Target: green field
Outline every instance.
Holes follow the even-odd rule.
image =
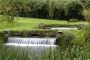
[[[40,29],[38,27],[40,23],[51,24],[71,24],[69,25],[74,24],[72,25],[77,24],[87,24],[87,23],[83,21],[75,22],[71,22],[59,20],[55,20],[43,19],[29,18],[25,18],[21,17],[23,18],[20,17],[19,18],[14,21],[16,22],[9,24],[11,23],[4,24],[6,23],[2,23],[0,26],[1,26],[0,31],[7,30],[7,29],[10,30],[21,30],[19,31],[24,30],[29,30]]]

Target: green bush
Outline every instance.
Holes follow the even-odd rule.
[[[80,19],[80,20],[84,19],[84,17],[82,13],[83,8],[82,3],[83,2],[79,2],[82,0],[75,1],[69,0],[70,1],[64,0],[25,0],[27,1],[23,0],[24,1],[20,0],[8,0],[10,1],[6,0],[8,1],[1,0],[5,2],[4,3],[1,4],[0,5],[1,5],[0,10],[0,14],[8,13],[8,15],[13,16],[29,17],[34,18],[41,18],[56,19],[67,19],[65,20],[74,19]],[[90,5],[88,4],[90,3],[85,3],[84,5],[86,8],[86,5],[85,4],[87,4],[88,7]],[[3,6],[2,4],[4,4],[5,3],[4,8],[6,9],[4,10],[3,8],[2,10]],[[87,2],[86,0],[85,2]]]
[[[89,23],[90,19],[90,9],[84,9],[83,13],[84,13],[85,18]]]
[[[90,0],[81,0],[82,4],[86,9],[90,8]]]
[[[0,32],[0,44],[5,43],[7,41],[4,33],[2,32]]]
[[[89,23],[85,30],[85,36],[84,34],[85,40],[86,42],[90,42],[90,23]]]
[[[68,20],[74,18],[75,19],[84,20],[84,15],[82,14],[83,10],[83,7],[80,3],[72,1],[73,2],[71,2],[67,5],[66,12],[67,18]]]
[[[70,33],[66,33],[68,32],[64,33],[57,38],[56,43],[58,45],[63,49],[65,49],[72,46],[73,43],[72,42],[75,38],[74,34]]]
[[[14,16],[18,15],[16,13],[16,7],[14,7],[14,5],[12,1],[12,0],[7,1],[5,0],[0,0],[0,14],[2,14],[2,16],[0,16],[0,21],[3,22],[3,21],[8,22],[13,22],[14,20]]]

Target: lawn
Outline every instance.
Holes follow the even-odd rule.
[[[17,17],[19,18],[14,20],[17,20],[15,22],[10,24],[11,23],[7,24],[9,23],[6,24],[2,23],[1,25],[0,23],[1,27],[2,27],[4,28],[0,28],[0,31],[7,30],[21,30],[19,31],[24,30],[31,30],[38,29],[38,27],[40,23],[51,24],[87,24],[87,23],[83,21],[75,22],[71,22],[60,20],[55,20],[43,19],[29,18]]]

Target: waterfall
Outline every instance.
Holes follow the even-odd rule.
[[[55,46],[55,44],[56,38],[27,38],[15,37],[10,37],[9,36],[8,41],[5,45],[20,46],[48,46],[46,47],[51,46]]]
[[[52,27],[49,29],[54,30],[78,30],[78,28],[76,27],[71,28],[73,27]]]

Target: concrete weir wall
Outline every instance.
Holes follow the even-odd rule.
[[[15,38],[16,40],[15,41],[18,39],[16,38],[21,38],[19,39],[20,41],[18,42],[22,43],[20,42],[25,41],[22,39],[26,39],[24,40],[27,41],[31,40],[32,38],[36,40],[37,40],[37,37],[39,39],[40,37],[43,41],[43,39],[50,38],[56,38],[55,43],[55,45],[61,45],[60,41],[61,42],[63,42],[63,44],[65,40],[65,42],[69,42],[74,39],[74,35],[71,33],[60,32],[59,30],[59,32],[55,30],[43,31],[15,31],[9,30],[11,31],[4,31],[2,35],[4,39],[3,41],[9,42],[7,41],[10,40],[9,38],[17,37]],[[29,40],[27,40],[28,38]],[[47,41],[46,39],[45,41]],[[29,43],[30,43],[30,42],[29,41]],[[67,43],[65,43],[65,44],[66,44]]]
[[[11,31],[4,31],[5,37],[14,37],[12,36],[16,37],[14,36],[19,37],[57,37],[57,36],[62,34],[62,32],[59,32],[55,30],[45,31],[15,31],[9,30]]]
[[[15,31],[9,30],[11,31],[5,31],[2,33],[0,33],[0,35],[3,35],[1,37],[3,38],[2,42],[3,40],[6,44],[8,42],[8,38],[12,37],[23,38],[35,38],[33,39],[38,38],[43,38],[41,39],[48,38],[56,38],[57,40],[58,36],[59,36],[63,34],[62,32],[59,32],[55,30],[45,31]],[[55,43],[56,45],[56,42]]]
[[[16,31],[8,30],[10,31],[5,31],[1,33],[0,34],[0,38],[1,36],[3,40],[1,41],[7,42],[8,38],[11,37],[15,37],[28,38],[56,38],[64,33],[60,32],[59,32],[55,30],[52,30],[48,31],[50,30],[42,31]]]

